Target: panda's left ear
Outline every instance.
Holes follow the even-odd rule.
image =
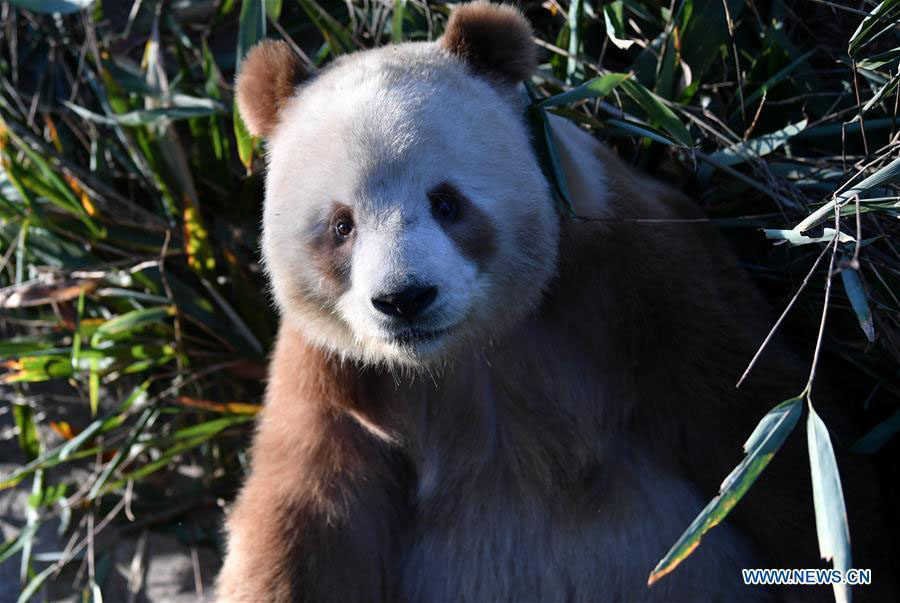
[[[299,58],[284,41],[265,40],[253,47],[241,63],[236,83],[236,97],[239,112],[250,134],[256,137],[268,137],[278,122],[279,113],[286,101],[296,94],[297,87],[306,75]]]
[[[518,83],[530,77],[536,66],[536,53],[531,26],[522,14],[514,7],[502,4],[492,4],[483,0],[461,5],[452,12],[445,33],[438,41],[439,45],[465,62],[475,73],[508,83]]]

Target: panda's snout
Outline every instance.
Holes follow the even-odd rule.
[[[413,285],[391,293],[371,298],[372,304],[377,310],[385,315],[408,319],[413,318],[431,305],[437,297],[437,287],[429,286]]]

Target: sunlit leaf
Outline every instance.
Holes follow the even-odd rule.
[[[900,0],[885,0],[878,5],[862,21],[851,37],[848,46],[848,54],[855,57],[862,48],[888,31],[894,28],[897,13],[900,8]]]
[[[103,340],[118,338],[133,331],[144,327],[150,324],[157,323],[171,316],[175,310],[170,306],[164,306],[139,310],[135,310],[114,318],[102,324],[94,333],[91,339],[91,346],[96,347],[102,345]]]
[[[593,79],[577,87],[567,91],[540,101],[537,106],[543,108],[569,104],[573,103],[580,100],[591,98],[603,98],[611,92],[623,81],[629,78],[630,74],[610,73]]]
[[[824,560],[833,562],[833,567],[845,573],[852,567],[849,528],[840,477],[828,429],[810,403],[807,425],[807,434],[815,513],[820,555]],[[834,583],[833,587],[837,603],[850,603],[850,585]]]
[[[35,12],[44,13],[56,13],[67,14],[88,8],[93,4],[94,0],[8,0],[10,4],[22,8]]]
[[[755,481],[784,442],[795,426],[801,414],[803,401],[801,398],[793,398],[782,403],[774,408],[762,419],[744,445],[745,458],[725,479],[720,488],[720,492],[702,511],[652,571],[647,584],[651,585],[673,570],[697,548],[703,535],[722,521]]]
[[[621,0],[616,0],[602,6],[603,13],[607,36],[610,41],[618,48],[625,50],[629,49],[634,44],[634,40],[629,40],[625,31],[624,20],[624,2]]]

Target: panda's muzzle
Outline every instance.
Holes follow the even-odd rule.
[[[411,319],[422,313],[426,309],[433,304],[437,297],[437,288],[433,286],[427,286],[413,285],[392,293],[371,298],[372,305],[380,312],[386,315],[398,318]]]

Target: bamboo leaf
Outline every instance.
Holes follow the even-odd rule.
[[[900,58],[900,47],[898,47],[866,58],[861,60],[857,63],[857,67],[864,69],[874,70]]]
[[[849,40],[848,53],[855,58],[862,48],[895,26],[895,17],[900,4],[900,0],[886,0],[881,3],[865,17]]]
[[[605,26],[608,39],[618,48],[623,50],[627,50],[634,44],[633,40],[628,39],[625,31],[624,20],[624,2],[621,0],[616,0],[607,4],[603,5],[603,13]]]
[[[900,176],[900,157],[866,178],[859,183],[848,188],[805,218],[792,229],[797,233],[801,233],[820,223],[833,213],[835,205],[841,205],[847,202],[857,195],[861,195],[870,189],[896,179]]]
[[[393,12],[391,32],[391,39],[394,44],[398,44],[403,42],[405,38],[403,28],[403,24],[406,13],[407,4],[407,0],[394,0],[393,5]]]
[[[606,96],[620,84],[631,76],[623,73],[610,73],[595,78],[575,88],[548,98],[538,103],[536,106],[543,108],[551,107],[573,103],[580,100],[591,98],[602,98]]]
[[[105,125],[112,125],[117,124],[130,127],[155,126],[167,121],[188,119],[224,113],[221,106],[172,106],[132,111],[107,117],[93,112],[72,103],[64,102],[67,107],[81,117],[86,120]]]
[[[266,27],[264,10],[260,0],[242,0],[239,22],[238,42],[236,52],[236,63],[238,67],[245,56],[253,46],[265,37]],[[252,164],[255,141],[248,131],[241,117],[235,100],[233,108],[233,124],[239,157],[246,170],[250,173]]]
[[[830,242],[835,238],[836,232],[833,228],[825,228],[821,236],[812,237],[804,235],[796,230],[790,229],[761,229],[767,238],[786,242],[792,246],[798,246],[816,243]],[[855,239],[847,233],[841,232],[838,236],[838,241],[844,243],[850,243],[855,242]]]
[[[821,557],[827,561],[831,560],[835,569],[841,570],[844,574],[852,567],[849,529],[840,478],[833,449],[827,428],[810,403],[807,425],[807,434],[818,540]],[[849,603],[851,596],[850,585],[835,583],[833,587],[837,603]]]
[[[733,165],[764,156],[778,149],[795,136],[804,130],[808,122],[805,118],[799,122],[787,126],[774,132],[751,139],[744,142],[735,144],[725,149],[711,154],[712,158],[723,165]]]
[[[33,460],[39,456],[41,447],[37,429],[33,419],[33,414],[30,407],[22,404],[12,404],[12,408],[14,420],[18,433],[18,439],[20,448],[24,454],[26,460]]]
[[[689,131],[671,109],[665,105],[659,97],[634,79],[627,79],[619,82],[619,87],[645,111],[651,120],[657,123],[676,140],[684,146],[693,146],[693,141]]]
[[[53,572],[56,568],[54,564],[52,564],[46,568],[32,578],[21,592],[16,603],[26,603],[35,594],[40,587]]]
[[[857,121],[870,110],[885,99],[889,95],[897,89],[898,82],[900,82],[900,74],[896,74],[891,79],[878,89],[874,95],[866,103],[860,110],[859,114],[855,117],[853,121]]]
[[[663,132],[646,124],[627,120],[612,119],[608,119],[606,123],[614,128],[611,129],[611,134],[619,130],[627,134],[645,137],[663,144],[675,146],[683,146]]]
[[[79,11],[88,8],[93,4],[94,0],[9,0],[10,4],[33,12],[44,13],[54,13],[67,14]]]
[[[163,306],[132,311],[114,318],[102,324],[94,333],[91,339],[91,347],[99,347],[105,339],[119,338],[133,331],[161,321],[172,315],[174,311],[173,306]]]
[[[802,410],[802,398],[798,397],[785,401],[774,408],[762,419],[744,445],[745,458],[725,479],[720,488],[720,492],[701,512],[650,574],[647,585],[651,585],[673,570],[697,548],[703,535],[722,521],[755,481],[784,442],[797,423]]]
[[[873,321],[866,295],[859,276],[858,271],[850,267],[844,267],[840,272],[845,290],[851,303],[852,308],[856,314],[863,331],[870,342],[875,340],[875,334]]]

